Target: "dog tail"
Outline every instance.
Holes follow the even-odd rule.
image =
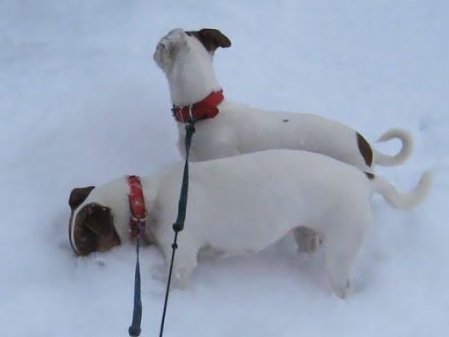
[[[388,155],[378,151],[373,148],[375,164],[383,166],[394,166],[399,165],[405,162],[410,156],[412,154],[414,141],[412,135],[407,131],[403,129],[398,128],[394,128],[387,131],[378,138],[377,142],[386,142],[393,139],[399,139],[402,143],[400,151],[395,155]]]
[[[433,177],[431,171],[429,170],[423,173],[418,183],[414,189],[408,192],[399,193],[386,179],[376,175],[367,173],[368,177],[372,179],[374,191],[382,195],[390,205],[399,210],[409,210],[419,205],[425,198],[428,194],[432,184]]]

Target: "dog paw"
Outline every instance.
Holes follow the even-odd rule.
[[[166,282],[168,277],[168,268],[164,265],[158,264],[151,267],[151,278],[155,280],[160,281]]]
[[[298,246],[298,256],[301,261],[310,261],[312,258],[312,254],[309,252],[308,252],[301,250]]]
[[[191,272],[184,269],[179,269],[177,270],[173,270],[171,281],[170,288],[175,289],[183,289],[188,287],[190,283],[190,278]],[[167,266],[158,264],[151,267],[151,278],[156,281],[167,282],[169,270]]]
[[[184,269],[179,269],[174,271],[173,273],[172,280],[172,285],[171,283],[172,288],[177,289],[183,289],[187,288],[190,284],[191,275],[191,271],[183,268]]]
[[[350,294],[352,289],[351,282],[348,280],[344,285],[340,286],[333,286],[333,290],[336,296],[340,298],[341,299],[346,299]]]

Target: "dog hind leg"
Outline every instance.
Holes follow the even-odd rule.
[[[322,240],[318,233],[307,227],[301,226],[293,230],[293,234],[295,239],[298,246],[298,252],[303,253],[311,254],[317,251],[320,247],[322,243]]]
[[[324,240],[326,267],[330,284],[335,294],[342,299],[346,298],[350,294],[351,288],[351,282],[350,278],[351,270],[364,239],[371,224],[371,212],[368,205],[365,207],[349,210],[350,214],[346,213],[343,217],[337,217],[332,220],[331,229],[326,235]]]

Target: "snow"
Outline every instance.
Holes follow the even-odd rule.
[[[421,207],[404,214],[393,210],[380,198],[373,201],[375,224],[354,270],[355,292],[344,302],[331,294],[324,271],[322,252],[308,260],[298,257],[291,236],[262,253],[228,259],[202,259],[189,289],[171,293],[165,336],[321,336],[434,336],[448,336],[447,314],[449,310],[449,231],[447,227],[449,190],[448,116],[449,59],[448,24],[449,3],[443,0],[378,1],[282,0],[270,2],[229,0],[221,2],[201,0],[175,1],[66,0],[31,1],[5,0],[0,1],[0,205],[2,234],[0,238],[0,330],[2,336],[126,336],[132,313],[134,247],[130,245],[85,258],[76,258],[70,248],[67,232],[69,213],[68,196],[72,188],[103,183],[122,174],[148,174],[179,158],[176,147],[177,132],[169,111],[170,105],[166,80],[151,58],[158,39],[172,28],[198,29],[205,27],[219,28],[232,39],[233,47],[216,52],[215,64],[218,77],[228,97],[261,108],[314,112],[350,124],[373,142],[384,130],[398,125],[412,131],[416,140],[414,156],[401,167],[377,169],[401,189],[412,188],[424,168],[434,168],[435,181],[431,196]],[[163,263],[158,249],[151,247],[142,251],[143,336],[157,336],[163,301],[164,284],[152,277],[152,268]],[[384,151],[395,151],[396,144],[378,146]]]

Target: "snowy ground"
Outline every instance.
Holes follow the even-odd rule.
[[[291,237],[260,254],[224,260],[202,259],[191,289],[172,292],[165,336],[268,336],[343,336],[347,337],[448,336],[449,290],[449,238],[447,201],[449,197],[449,116],[448,112],[449,64],[449,3],[443,0],[375,1],[309,1],[283,0],[272,2],[231,0],[218,2],[206,0],[171,1],[117,0],[46,1],[0,0],[0,229],[0,336],[67,336],[125,336],[131,319],[134,248],[126,245],[109,253],[85,258],[75,258],[68,243],[67,230],[69,211],[67,199],[72,187],[103,183],[122,174],[147,174],[178,158],[175,125],[170,116],[167,83],[151,57],[157,40],[171,28],[219,28],[233,40],[232,48],[216,52],[216,70],[227,97],[260,107],[312,112],[338,119],[356,128],[373,140],[389,127],[402,126],[412,131],[416,138],[415,155],[402,167],[378,170],[402,189],[411,188],[425,168],[434,167],[436,185],[426,203],[410,213],[397,213],[379,198],[374,200],[376,223],[355,269],[355,293],[346,301],[337,300],[329,291],[320,253],[309,261],[297,258]],[[157,336],[165,285],[151,278],[151,267],[163,261],[156,248],[148,248],[142,253],[144,315],[142,336]],[[395,151],[395,145],[381,147],[386,151]]]

